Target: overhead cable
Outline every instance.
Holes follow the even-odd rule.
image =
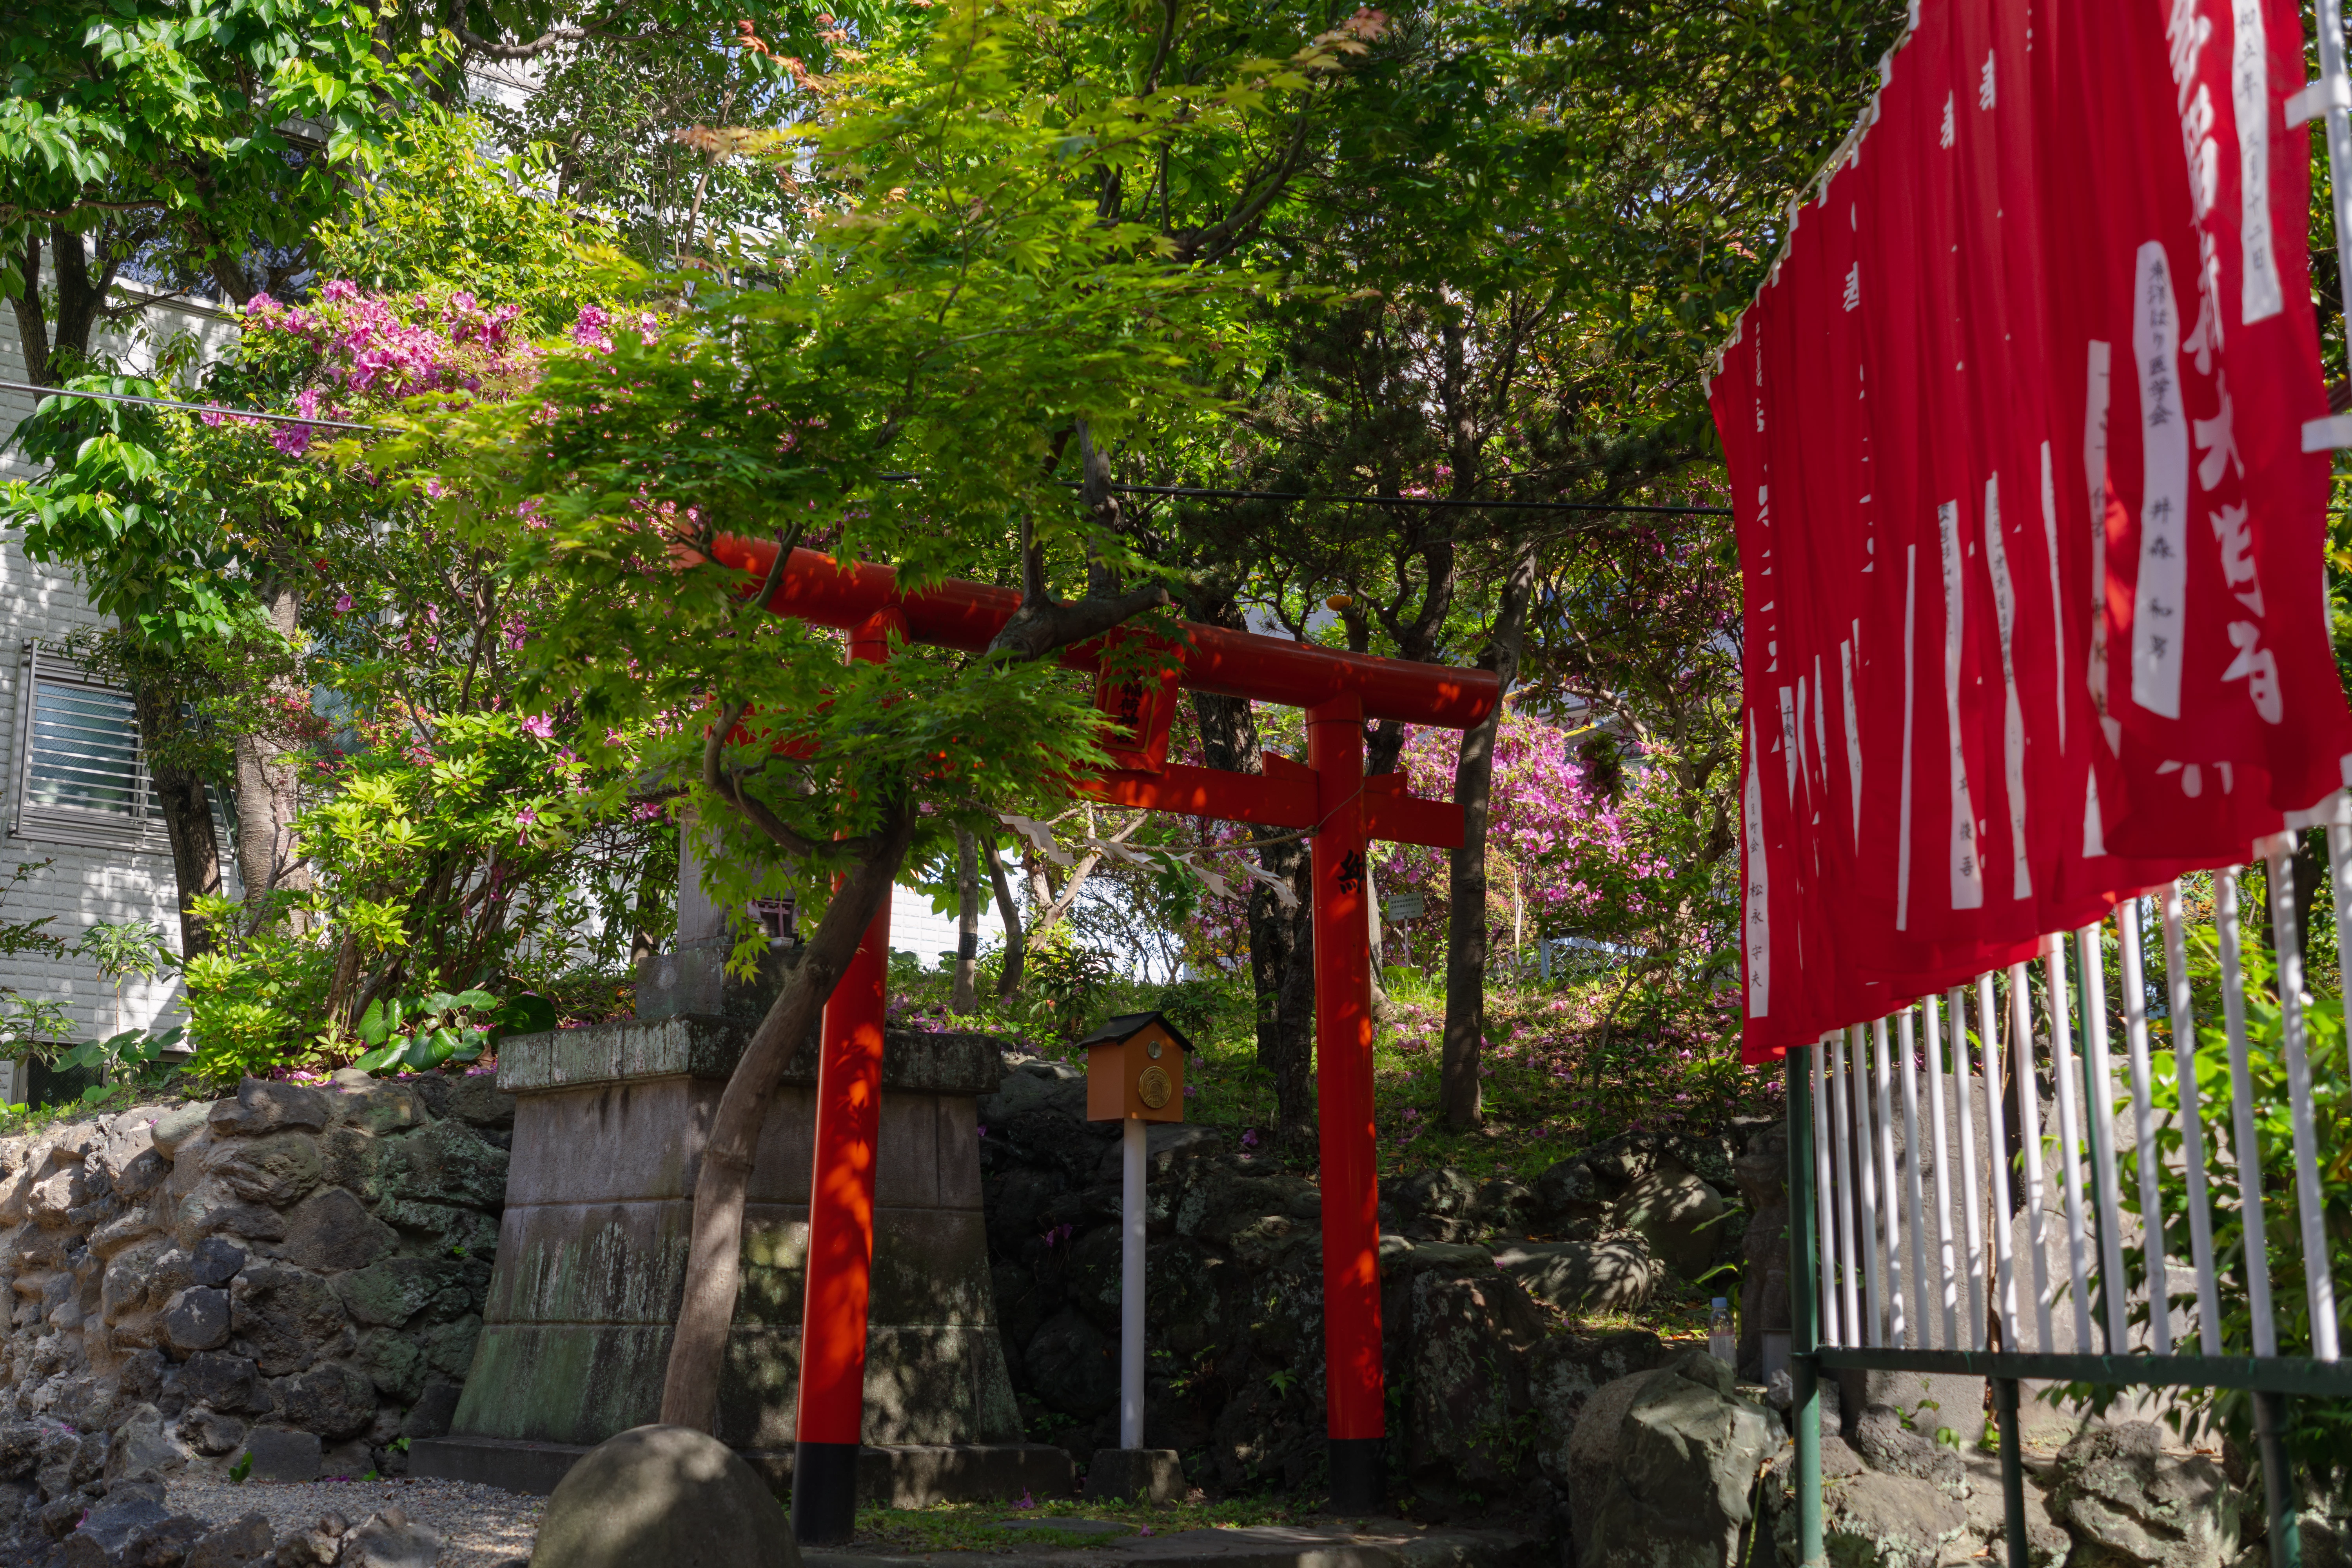
[[[1113,493],[1220,500],[1256,500],[1297,503],[1445,509],[1585,512],[1589,513],[1730,516],[1730,508],[1696,505],[1550,501],[1373,494],[1340,496],[1234,488],[1172,486],[1114,483],[1108,487]],[[41,386],[36,384],[0,380],[0,389],[34,393],[45,396],[69,396],[216,415],[220,416],[356,430],[391,432],[396,427],[92,390]],[[886,481],[919,482],[919,474],[890,473],[876,477]],[[1079,488],[1082,481],[1059,481],[1069,488]]]

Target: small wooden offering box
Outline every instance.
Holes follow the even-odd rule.
[[[1092,1121],[1128,1120],[1176,1122],[1183,1120],[1185,1056],[1194,1048],[1189,1041],[1157,1012],[1116,1016],[1078,1044],[1087,1048],[1087,1116]]]

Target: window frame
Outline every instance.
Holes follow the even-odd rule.
[[[127,689],[93,678],[70,659],[30,638],[21,650],[14,763],[15,795],[7,830],[13,838],[79,847],[143,854],[170,854],[170,840],[155,801],[134,699]],[[40,688],[46,684],[120,699],[131,704],[130,731],[132,745],[131,808],[127,816],[34,803],[32,797],[35,721]]]

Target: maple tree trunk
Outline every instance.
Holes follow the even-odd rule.
[[[1454,791],[1465,816],[1463,842],[1451,855],[1445,1017],[1443,1033],[1440,1100],[1442,1119],[1451,1131],[1469,1131],[1482,1120],[1481,1074],[1486,970],[1488,956],[1486,858],[1494,746],[1502,715],[1501,696],[1493,710],[1463,736]],[[1502,587],[1486,656],[1480,660],[1496,669],[1502,696],[1507,697],[1516,679],[1535,568],[1533,549],[1523,547]]]
[[[982,845],[982,856],[991,879],[992,889],[1005,934],[1004,956],[996,990],[999,1003],[1011,1000],[1019,991],[1025,956],[1026,942],[1017,905],[1014,901],[996,845],[992,841]]]
[[[965,1016],[979,1010],[975,980],[981,901],[976,841],[971,832],[960,830],[957,835],[958,948],[954,963],[950,1011]]]
[[[894,815],[873,858],[860,862],[835,892],[784,986],[758,1026],[722,1092],[697,1173],[684,1297],[667,1367],[659,1421],[715,1433],[719,1377],[740,1287],[743,1210],[757,1142],[786,1065],[810,1031],[895,880],[917,826],[911,805]]]
[[[1252,881],[1246,899],[1251,973],[1255,1004],[1257,1062],[1275,1081],[1277,1105],[1276,1136],[1302,1148],[1313,1148],[1316,1111],[1312,1076],[1314,1021],[1310,882],[1306,845],[1290,840],[1263,847],[1255,852],[1262,869],[1290,881],[1298,891],[1297,907],[1285,910],[1265,884]],[[1196,691],[1192,698],[1208,767],[1254,776],[1264,773],[1262,745],[1253,712],[1244,700]],[[1218,625],[1241,625],[1230,604],[1196,610],[1195,618]]]
[[[176,696],[167,685],[143,681],[136,689],[138,721],[146,746],[151,786],[158,813],[164,824],[173,860],[182,955],[188,958],[211,950],[213,938],[194,914],[194,902],[200,896],[218,895],[222,889],[222,861],[208,795],[204,780],[192,770],[170,761],[158,743],[178,729]]]
[[[310,880],[295,837],[294,822],[299,809],[298,756],[273,724],[267,721],[234,737],[238,834],[236,851],[246,906],[257,911],[268,892],[308,889]],[[299,601],[291,587],[280,584],[269,589],[265,604],[273,627],[290,643],[298,628]],[[270,680],[269,695],[290,714],[308,702],[299,679],[288,674]]]

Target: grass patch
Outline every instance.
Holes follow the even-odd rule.
[[[1050,1498],[1025,1508],[1007,1503],[944,1502],[919,1510],[865,1508],[856,1514],[856,1543],[923,1552],[1071,1548],[1097,1545],[1120,1538],[1055,1529],[1055,1520],[1100,1520],[1124,1523],[1160,1536],[1191,1530],[1297,1523],[1314,1516],[1312,1510],[1297,1502],[1272,1497],[1253,1496],[1214,1500],[1191,1500],[1157,1505]],[[1000,1527],[1007,1521],[1019,1521],[1025,1528],[1010,1530]]]

